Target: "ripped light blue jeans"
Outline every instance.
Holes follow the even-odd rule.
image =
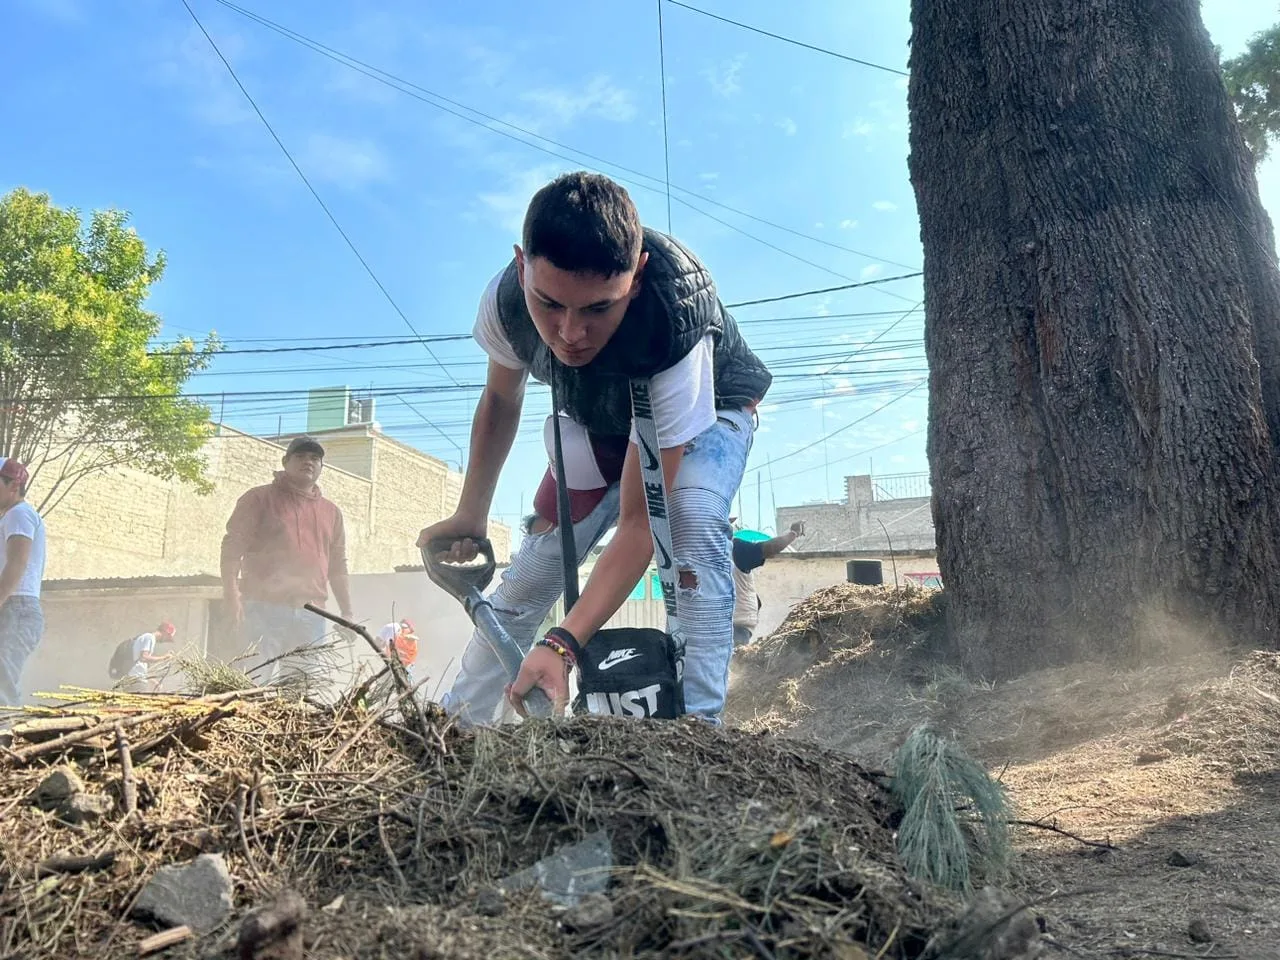
[[[725,701],[733,642],[732,618],[735,598],[731,556],[730,506],[742,480],[754,433],[753,415],[741,410],[720,410],[716,423],[689,443],[668,498],[672,543],[680,575],[677,604],[686,646],[683,677],[686,712],[717,723]],[[526,652],[547,615],[564,591],[559,531],[554,527],[544,532],[524,535],[519,550],[490,598],[498,621]],[[482,637],[476,632],[465,649],[454,685],[441,699],[445,709],[466,724],[491,723],[510,679]],[[614,483],[592,512],[573,526],[578,564],[618,520],[620,484]]]

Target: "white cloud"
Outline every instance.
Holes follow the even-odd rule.
[[[890,459],[892,463],[897,464],[903,464],[907,462],[907,458],[903,455],[893,455]]]
[[[860,271],[860,279],[865,282],[877,278],[884,274],[884,267],[879,264],[869,264]]]
[[[366,139],[350,139],[319,133],[312,133],[299,155],[299,164],[310,177],[350,187],[387,179],[389,175],[389,167],[385,156],[376,144]]]
[[[845,219],[839,222],[839,229],[855,229],[858,225],[858,221],[854,219]]]
[[[822,229],[825,227],[825,223],[823,221],[819,221],[814,223],[814,229]]]
[[[793,136],[797,133],[798,127],[795,121],[788,116],[776,121],[776,126],[787,136]]]
[[[705,69],[702,74],[709,82],[714,92],[719,96],[725,98],[731,98],[741,91],[741,84],[740,77],[747,58],[746,53],[740,53],[732,58],[722,61],[719,65]]]
[[[699,179],[705,182],[708,182],[718,180],[720,176],[720,172],[705,172],[698,175]]]
[[[905,431],[910,432],[918,429],[920,425],[918,420],[912,419],[901,422],[901,428]]]
[[[876,125],[862,118],[859,118],[851,123],[846,124],[842,136],[845,140],[855,137],[869,137],[876,131]]]
[[[566,168],[553,162],[507,174],[500,189],[479,194],[477,199],[482,207],[499,226],[518,238],[530,198],[540,188]]]
[[[197,119],[211,126],[226,127],[259,122],[230,77],[225,66],[211,48],[203,33],[192,24],[161,57],[157,66],[157,77],[164,85],[185,90],[192,97],[191,108]],[[219,47],[231,63],[236,64],[245,59],[246,44],[242,35],[232,32],[219,35]]]
[[[884,200],[877,200],[871,204],[873,209],[883,212],[892,212],[897,210],[898,208],[896,204],[890,201]]]
[[[626,122],[634,118],[636,109],[629,92],[613,84],[607,76],[599,75],[592,78],[584,87],[577,89],[562,87],[543,87],[525,91],[519,96],[522,101],[533,106],[541,116],[541,122],[565,126],[584,116],[591,116],[615,122]]]

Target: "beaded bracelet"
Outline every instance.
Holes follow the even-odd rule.
[[[582,653],[582,648],[577,639],[574,635],[564,628],[558,626],[549,629],[546,633],[546,636],[556,639],[560,642],[570,651],[575,662],[581,659]]]
[[[570,667],[576,667],[576,658],[572,650],[558,638],[551,636],[547,636],[538,641],[538,645],[546,647],[550,649],[567,662]]]

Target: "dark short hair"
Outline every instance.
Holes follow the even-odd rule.
[[[523,247],[526,258],[543,257],[561,270],[612,276],[635,269],[640,255],[644,235],[637,210],[626,190],[608,177],[584,171],[561,175],[540,189],[530,202],[523,225]]]

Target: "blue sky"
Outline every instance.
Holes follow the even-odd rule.
[[[211,0],[188,0],[277,133],[413,328],[425,337],[467,333],[483,286],[507,261],[528,196],[555,173],[587,165],[626,180],[647,224],[667,227],[656,4],[542,0],[425,4],[411,0],[372,0],[364,5],[318,0],[243,0],[243,8],[450,100],[471,123],[344,67]],[[413,336],[302,183],[178,0],[9,0],[0,42],[0,191],[24,184],[67,206],[129,209],[142,237],[168,254],[169,268],[152,301],[173,336],[216,330],[231,348],[280,346],[285,338],[401,338]],[[757,299],[910,272],[922,261],[913,198],[907,176],[906,78],[802,50],[669,4],[663,7],[667,96],[673,231],[708,262],[725,302]],[[923,371],[918,279],[735,310],[749,340],[779,375],[765,405],[743,493],[743,518],[771,529],[772,506],[840,497],[845,472],[896,474],[925,470]],[[256,393],[343,384],[383,389],[377,417],[390,434],[450,461],[458,462],[485,365],[479,347],[464,339],[431,345],[445,372],[420,344],[316,353],[226,356],[191,389],[228,396],[212,404],[232,426],[267,433],[304,427],[304,399]],[[893,68],[906,69],[908,3],[704,1],[704,9]],[[550,400],[536,389],[527,398],[525,424],[498,493],[494,514],[511,523],[526,508],[545,460],[539,432]],[[1207,0],[1202,11],[1215,41],[1229,56],[1280,13],[1249,0]],[[1280,159],[1259,170],[1272,219],[1280,212]]]

